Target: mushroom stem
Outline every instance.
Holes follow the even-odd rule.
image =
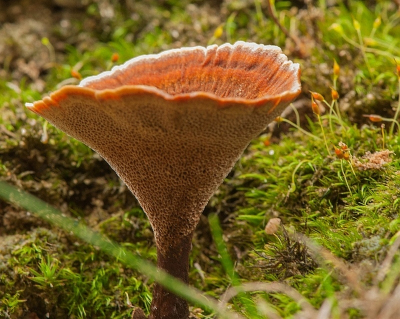
[[[169,246],[167,251],[164,253],[157,247],[157,264],[158,268],[165,270],[167,273],[188,284],[189,259],[189,255],[192,248],[192,233],[183,238],[180,242],[173,246]],[[159,284],[155,284],[153,291],[153,297],[149,319],[185,319],[189,317],[189,310],[187,301],[175,295]]]

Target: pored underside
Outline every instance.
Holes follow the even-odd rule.
[[[186,48],[167,51],[160,54],[135,58],[112,70],[84,80],[79,86],[66,86],[40,101],[27,106],[32,110],[66,133],[86,144],[100,154],[118,174],[137,198],[150,220],[154,231],[157,245],[162,252],[182,238],[192,233],[208,200],[222,182],[249,143],[254,138],[300,93],[299,66],[287,60],[278,47],[238,42],[232,45]]]

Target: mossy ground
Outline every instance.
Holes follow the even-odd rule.
[[[223,237],[241,282],[285,282],[306,298],[316,310],[331,304],[326,318],[371,318],[371,301],[361,292],[374,291],[376,298],[388,301],[398,283],[399,258],[396,253],[386,269],[382,265],[400,230],[399,202],[400,192],[400,142],[398,126],[391,130],[392,122],[374,123],[362,114],[378,114],[392,120],[399,105],[399,76],[396,72],[396,63],[400,63],[400,8],[394,1],[320,1],[307,5],[302,1],[278,1],[275,7],[277,19],[295,39],[288,39],[269,16],[266,2],[248,1],[84,1],[82,6],[65,6],[72,1],[37,1],[34,13],[28,1],[2,2],[0,36],[0,178],[33,194],[148,260],[154,262],[156,258],[154,243],[149,223],[136,201],[105,162],[84,145],[70,138],[24,108],[24,103],[40,99],[45,93],[56,89],[60,83],[79,83],[70,70],[78,72],[84,77],[110,68],[112,54],[119,53],[119,64],[137,55],[158,52],[168,48],[243,40],[281,46],[289,57],[302,65],[303,93],[294,105],[300,113],[300,124],[309,134],[283,122],[253,141],[226,181],[209,203],[194,236],[190,275],[191,284],[210,296],[219,298],[233,282],[213,241],[207,217],[217,212],[223,229]],[[0,200],[0,318],[130,318],[131,304],[149,310],[152,282],[99,250],[52,226],[25,210]],[[283,293],[262,293],[258,290],[232,299],[232,308],[253,319],[277,315],[286,318],[310,316],[298,301]],[[333,150],[343,141],[355,157],[360,158],[368,152],[391,150],[390,161],[379,169],[358,170],[347,160],[338,158]],[[340,114],[331,114],[327,104],[321,116],[322,130],[317,117],[311,112],[309,89],[323,94],[330,105],[334,58],[341,67],[336,86],[339,93]],[[277,216],[284,222],[275,235],[266,234],[264,229],[269,220]],[[194,306],[191,313],[200,318],[212,318],[213,315]],[[328,251],[315,247],[298,234],[303,234]],[[296,112],[287,112],[286,118],[297,123]]]

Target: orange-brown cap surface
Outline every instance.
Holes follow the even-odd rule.
[[[26,106],[31,110],[42,116],[61,130],[81,141],[99,153],[113,168],[137,198],[149,218],[154,229],[157,245],[161,251],[181,238],[192,233],[208,200],[222,182],[249,143],[254,138],[299,94],[301,89],[299,65],[289,61],[278,47],[238,42],[233,45],[185,48],[167,51],[157,55],[141,56],[109,71],[83,80],[79,86],[66,86],[40,101]]]

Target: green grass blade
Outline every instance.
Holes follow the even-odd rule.
[[[188,286],[146,261],[133,254],[115,242],[92,230],[83,224],[69,217],[63,216],[61,212],[43,201],[28,193],[4,182],[0,181],[0,197],[7,201],[24,208],[38,215],[43,219],[65,231],[74,233],[74,235],[88,243],[98,247],[103,251],[119,260],[129,267],[142,273],[169,289],[170,291],[192,303],[214,312],[223,318],[233,318],[234,314],[230,313],[226,310],[219,309],[217,301],[200,293],[198,290]]]
[[[217,214],[211,214],[209,217],[209,222],[213,238],[215,243],[217,247],[218,252],[221,257],[221,263],[231,281],[232,285],[237,291],[242,292],[242,287],[241,282],[235,270],[234,265],[230,256],[226,245],[223,239],[223,233],[219,221]],[[239,293],[238,295],[238,299],[243,305],[248,315],[252,318],[258,318],[257,314],[257,310],[254,301],[246,295]]]

